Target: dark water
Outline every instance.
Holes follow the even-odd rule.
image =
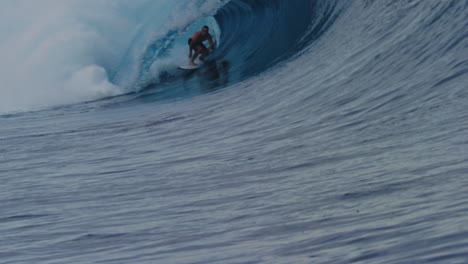
[[[195,73],[182,75],[166,72],[162,82],[139,92],[92,102],[0,116],[0,263],[468,263],[468,29],[467,24],[468,0],[393,1],[234,1],[219,10],[215,17],[223,33],[220,46],[208,66]]]

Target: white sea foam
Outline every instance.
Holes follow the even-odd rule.
[[[8,0],[2,2],[0,12],[0,82],[0,113],[41,108],[53,105],[68,104],[115,95],[127,92],[141,76],[141,59],[149,45],[156,40],[163,37],[171,30],[180,30],[185,28],[195,20],[212,14],[224,1],[207,0],[203,1],[191,0],[184,1],[162,0],[155,1],[147,0],[122,0],[118,1],[96,0],[70,0],[66,1],[54,0]]]

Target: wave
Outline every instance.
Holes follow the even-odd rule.
[[[280,61],[290,57],[306,46],[325,29],[335,5],[334,1],[288,1],[242,0],[208,1],[194,0],[181,2],[168,0],[162,1],[70,1],[47,0],[43,1],[20,0],[2,2],[2,25],[13,24],[1,40],[2,70],[1,77],[5,84],[2,89],[1,112],[31,109],[86,101],[138,91],[167,80],[182,77],[175,67],[187,62],[186,39],[203,25],[209,25],[219,48],[211,57],[211,72],[220,66],[221,71],[230,72],[230,80],[224,84],[235,82],[256,74]]]
[[[165,98],[176,98],[198,94],[206,87],[214,88],[223,87],[257,75],[285,61],[300,57],[306,52],[315,49],[313,56],[307,55],[306,75],[313,69],[323,69],[319,61],[326,61],[333,57],[337,59],[336,66],[345,65],[343,69],[329,69],[321,74],[321,81],[329,80],[350,69],[358,63],[369,60],[390,69],[408,57],[402,54],[386,64],[391,52],[400,52],[410,45],[420,47],[418,60],[424,58],[423,62],[428,63],[445,50],[462,45],[467,33],[457,26],[465,24],[460,19],[460,12],[466,9],[466,2],[450,1],[432,3],[412,2],[404,5],[401,1],[391,2],[324,0],[219,0],[157,1],[145,0],[133,1],[129,0],[113,1],[70,0],[65,2],[57,0],[46,0],[39,2],[31,0],[9,0],[1,3],[0,15],[2,35],[0,39],[0,76],[3,83],[0,93],[0,112],[12,112],[87,101],[118,95],[151,90],[166,93]],[[176,67],[187,62],[188,47],[186,43],[191,34],[205,24],[209,26],[218,46],[204,67],[197,75],[179,72]],[[433,33],[442,36],[444,31],[448,37],[454,35],[445,47],[429,44],[425,36]],[[397,44],[410,36],[421,39],[421,43],[408,41],[405,47]],[[451,11],[455,16],[453,22],[441,21]],[[408,26],[403,28],[397,19],[404,19]],[[416,14],[413,18],[406,17],[407,13]],[[425,52],[430,46],[432,53]],[[397,13],[399,17],[387,15]]]
[[[138,84],[133,86],[140,89],[149,88],[159,89],[140,94],[138,98],[144,97],[146,100],[161,101],[185,98],[233,84],[259,74],[283,61],[299,56],[303,50],[320,37],[334,22],[343,8],[343,4],[338,1],[309,1],[293,0],[289,1],[275,0],[232,0],[218,8],[209,25],[215,28],[214,35],[219,45],[213,54],[209,58],[202,69],[198,70],[196,75],[189,73],[181,73],[173,63],[185,63],[184,58],[180,57],[186,50],[185,44],[188,36],[175,32],[165,37],[164,42],[171,38],[170,45],[156,45],[161,53],[169,53],[169,62],[155,71],[144,70],[139,72],[144,74],[149,73],[153,80],[148,82],[148,78],[140,78]],[[142,61],[156,64],[160,66],[165,62],[162,56],[157,58],[151,57]],[[198,22],[188,30],[199,30],[203,23]]]

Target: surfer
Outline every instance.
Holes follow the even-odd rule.
[[[189,48],[189,56],[191,59],[189,63],[190,66],[196,66],[198,65],[194,62],[201,53],[200,60],[200,61],[204,61],[205,57],[209,55],[208,54],[213,52],[214,48],[213,40],[211,35],[209,34],[209,30],[208,26],[203,26],[201,30],[193,34],[191,38],[188,40]],[[207,47],[202,43],[207,40],[208,40],[210,47],[208,51]],[[192,57],[192,51],[196,51],[195,52]]]

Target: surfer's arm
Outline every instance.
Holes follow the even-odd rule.
[[[212,35],[208,36],[208,40],[210,47],[210,52],[213,52],[214,48],[214,45],[213,40],[211,36]]]

